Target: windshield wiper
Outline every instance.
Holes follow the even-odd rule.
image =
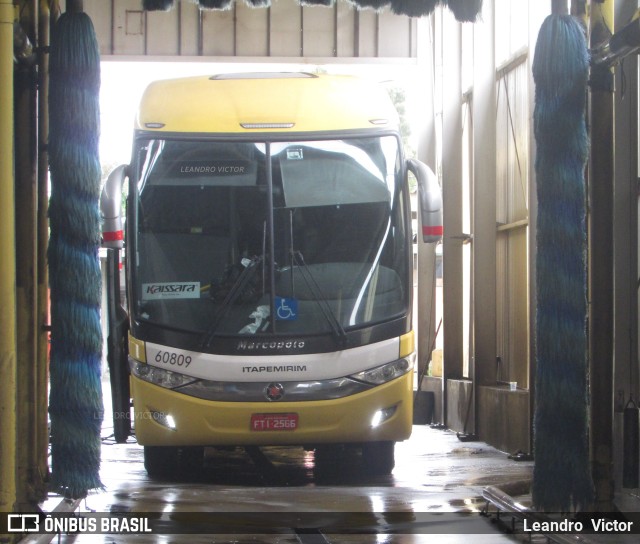
[[[248,263],[236,279],[222,302],[219,310],[213,321],[203,336],[201,347],[205,349],[209,348],[210,344],[221,321],[226,315],[231,307],[242,294],[254,275],[257,265],[263,261],[263,256],[254,256]]]
[[[341,347],[345,347],[347,339],[347,335],[339,320],[334,313],[322,293],[319,285],[305,261],[302,253],[298,250],[292,250],[291,254],[293,262],[297,266],[301,273],[303,279],[307,285],[320,309],[332,330],[335,337]]]

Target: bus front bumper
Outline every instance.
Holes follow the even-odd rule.
[[[413,372],[409,372],[399,378],[364,392],[333,400],[297,402],[219,402],[201,399],[166,389],[131,376],[131,388],[134,405],[133,416],[136,436],[139,443],[146,446],[233,446],[256,445],[313,445],[321,443],[356,443],[374,441],[399,441],[407,439],[411,435],[413,403]],[[264,422],[279,418],[285,429],[272,429]]]

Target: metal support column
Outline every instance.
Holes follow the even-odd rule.
[[[34,36],[34,19],[27,9],[21,15],[20,32],[24,45],[15,67],[14,78],[15,155],[16,266],[16,288],[17,376],[17,434],[21,439],[21,447],[17,449],[17,506],[20,511],[27,510],[31,502],[35,505],[38,501],[33,495],[32,471],[35,448],[35,391],[37,384],[35,378],[37,365],[35,337],[36,295],[35,291],[36,281],[36,232],[35,228],[36,204],[36,72],[31,43]]]
[[[49,0],[39,0],[38,32],[38,160],[37,199],[38,203],[37,216],[37,303],[36,333],[37,343],[37,367],[36,418],[37,440],[36,444],[37,456],[37,471],[44,481],[48,479],[48,447],[49,443],[48,420],[48,369],[49,335],[48,331],[49,319],[48,275],[47,270],[47,252],[49,231],[48,212],[49,187],[47,143],[48,135],[48,50],[50,39],[51,9]]]
[[[613,122],[613,76],[610,66],[592,66],[589,118],[590,122],[591,154],[589,166],[588,264],[590,309],[589,314],[589,351],[591,406],[590,421],[592,473],[596,494],[596,509],[600,511],[611,511],[614,491],[613,480],[613,314],[613,168],[614,145]],[[610,38],[609,29],[613,29],[613,0],[607,0],[603,3],[592,4],[590,19],[591,49]]]
[[[16,499],[16,318],[15,235],[14,184],[14,121],[13,108],[6,105],[13,105],[13,36],[14,8],[11,0],[0,0],[0,104],[4,105],[0,109],[0,252],[0,332],[0,437],[0,511],[9,513],[13,510]]]

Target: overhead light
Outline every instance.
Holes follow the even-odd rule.
[[[244,73],[228,73],[218,74],[211,77],[208,79],[215,80],[230,80],[253,79],[285,79],[308,78],[317,78],[318,76],[314,74],[303,72],[248,72]]]
[[[288,122],[290,123],[240,123],[241,126],[246,129],[278,129],[291,128],[295,126],[295,123]]]

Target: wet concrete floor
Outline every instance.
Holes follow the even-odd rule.
[[[474,543],[514,542],[518,540],[481,513],[486,504],[481,492],[487,485],[500,485],[531,478],[533,462],[516,460],[482,442],[462,442],[450,431],[417,424],[410,439],[396,445],[396,465],[391,476],[370,476],[363,471],[356,456],[346,457],[335,472],[315,474],[313,453],[297,448],[280,447],[225,450],[206,449],[204,469],[196,475],[178,474],[165,480],[151,480],[143,467],[143,450],[132,437],[127,444],[116,444],[110,435],[109,422],[104,422],[101,476],[106,491],[93,493],[79,504],[78,513],[153,513],[156,519],[153,534],[139,535],[96,534],[57,535],[54,542],[67,543],[173,542],[206,543],[386,543],[463,542],[472,534]],[[50,511],[60,497],[52,496],[43,509]],[[196,532],[201,526],[207,534],[168,534],[175,531]]]

